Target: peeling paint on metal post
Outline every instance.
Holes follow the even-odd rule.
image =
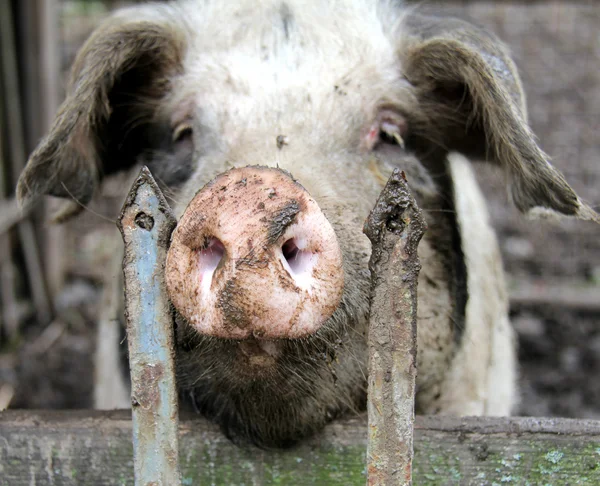
[[[372,253],[369,265],[372,281],[369,338],[368,424],[369,438],[367,450],[367,485],[410,485],[412,481],[414,402],[416,370],[416,351],[417,282],[420,266],[416,250],[426,228],[422,214],[410,192],[403,172],[395,170],[366,221],[364,231],[372,242]]]
[[[164,267],[171,234],[177,223],[169,206],[148,169],[144,166],[132,187],[122,210],[118,224],[125,244],[124,267],[127,328],[132,389],[133,439],[134,453],[135,484],[139,486],[176,486],[180,484],[178,449],[178,408],[174,368],[174,343],[172,314],[164,283]]]

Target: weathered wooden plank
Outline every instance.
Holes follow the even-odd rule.
[[[6,114],[9,121],[6,125],[8,136],[8,151],[11,167],[12,185],[16,185],[18,177],[26,163],[25,150],[25,141],[22,104],[19,94],[17,53],[14,26],[12,22],[12,9],[11,2],[4,0],[0,0],[0,10],[2,14],[0,18],[0,44],[2,48],[1,65],[3,92]],[[33,223],[30,219],[24,219],[17,228],[22,248],[38,322],[43,323],[48,323],[52,315],[52,306],[47,290]]]
[[[513,286],[510,290],[510,299],[511,307],[544,306],[558,307],[575,310],[580,310],[590,312],[596,312],[600,311],[600,286],[596,285],[583,285],[577,281],[551,282],[542,280],[526,282],[520,281]]]
[[[0,235],[3,235],[15,225],[24,219],[28,216],[32,208],[31,205],[22,209],[14,198],[10,198],[8,199],[0,200]],[[4,260],[8,255],[0,254],[0,259]],[[0,147],[1,149],[1,142]]]
[[[520,485],[565,484],[600,485],[600,423],[595,421],[566,419],[416,417],[413,470],[414,485]],[[0,413],[0,484],[13,486],[32,485],[133,485],[133,460],[130,413],[125,411],[108,412],[78,411],[35,412],[8,411]],[[197,417],[185,417],[180,421],[180,463],[184,485],[246,485],[291,484],[364,485],[366,474],[367,425],[365,417],[331,424],[318,436],[288,451],[265,451],[252,448],[241,448],[228,441],[215,426]]]
[[[33,107],[29,107],[27,114],[27,126],[31,122],[33,115],[38,117],[38,125],[27,131],[28,153],[33,150],[42,136],[48,132],[60,104],[62,96],[61,81],[61,63],[60,46],[62,42],[61,23],[61,0],[35,0],[36,23],[38,27],[37,52],[36,60],[38,64],[39,74],[36,79],[29,81],[39,97],[40,102]],[[66,263],[69,257],[64,247],[66,229],[63,225],[53,224],[48,224],[38,229],[41,239],[42,258],[44,265],[44,274],[50,296],[55,298],[64,286],[66,275]],[[50,221],[55,212],[55,206],[49,201],[45,201],[43,207],[43,220]],[[20,11],[21,15],[32,10],[23,10],[23,5]],[[31,77],[31,73],[27,73],[27,78]]]
[[[4,221],[11,218],[5,214],[14,215],[19,208],[15,205],[13,211],[9,211],[7,207],[9,204],[6,200],[6,191],[9,169],[7,161],[3,156],[4,152],[5,136],[4,123],[4,101],[2,96],[0,96],[0,203],[2,206],[0,209],[0,316],[0,338],[3,333],[10,337],[15,335],[19,327],[19,321],[15,280],[15,269],[11,260],[12,254],[10,237],[6,232],[12,225],[4,225]]]

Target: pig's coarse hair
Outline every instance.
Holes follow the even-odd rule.
[[[420,411],[458,414],[509,413],[516,399],[514,353],[499,253],[483,204],[483,200],[464,154],[472,160],[486,160],[504,169],[510,197],[523,213],[550,213],[598,221],[598,215],[580,200],[537,143],[528,125],[525,99],[517,71],[505,45],[491,34],[462,20],[423,16],[415,9],[394,1],[352,0],[342,2],[260,1],[225,2],[184,0],[167,4],[150,4],[121,10],[104,22],[85,43],[74,64],[66,97],[50,130],[31,156],[18,184],[18,197],[23,204],[47,195],[73,199],[59,217],[67,218],[92,199],[104,177],[143,162],[183,204],[200,188],[190,182],[206,181],[223,168],[223,159],[261,163],[252,159],[273,149],[275,137],[253,139],[246,134],[267,133],[285,114],[288,125],[304,130],[323,151],[356,160],[363,119],[390,105],[408,121],[407,149],[426,168],[408,175],[422,200],[438,198],[451,215],[431,215],[429,240],[422,243],[422,254],[461,268],[464,291],[452,291],[424,276],[419,282],[419,307],[426,310],[442,309],[438,328],[423,317],[419,330],[422,335],[463,320],[464,332],[451,331],[447,341],[420,336],[421,363],[430,363],[434,345],[443,348],[444,360],[423,367],[418,378],[427,381],[428,366],[437,369],[435,391],[422,391],[417,406]],[[238,434],[261,445],[285,445],[316,430],[337,415],[365,407],[365,362],[357,363],[357,356],[365,353],[364,334],[349,319],[364,321],[368,308],[368,281],[359,265],[346,264],[345,271],[351,276],[340,309],[314,340],[287,343],[288,357],[280,375],[268,377],[278,387],[288,379],[300,390],[294,408],[287,397],[270,397],[268,406],[247,398],[260,385],[224,383],[210,367],[200,376],[183,383],[202,412],[220,422],[231,435]],[[320,384],[324,368],[314,368],[294,376],[296,366],[307,366],[301,353],[323,354],[327,367],[338,358],[347,367],[318,391],[310,389],[311,380]],[[171,146],[172,125],[198,113],[200,118],[194,157],[186,145]],[[198,337],[184,324],[180,325],[185,348],[216,355],[203,365],[212,364],[222,343]],[[336,355],[339,334],[362,334],[361,342],[345,340],[348,353]],[[185,354],[181,351],[180,366],[189,370],[197,364],[198,355]],[[333,191],[323,182],[308,188],[323,199]],[[273,158],[285,165],[287,151],[278,150]],[[355,238],[334,222],[338,237]],[[437,188],[429,174],[443,173]],[[308,149],[297,154],[297,160],[311,156]],[[435,264],[424,261],[424,274]],[[204,380],[201,394],[193,386]],[[436,245],[434,236],[449,243]]]

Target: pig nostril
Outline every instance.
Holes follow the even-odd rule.
[[[209,289],[213,274],[225,254],[225,248],[222,242],[217,237],[212,237],[207,240],[206,245],[198,251],[198,264],[203,287]]]
[[[289,239],[283,244],[282,248],[282,252],[284,257],[291,267],[293,263],[297,257],[299,252],[300,251],[295,242],[294,239]]]
[[[282,252],[284,259],[293,278],[297,280],[303,280],[302,277],[309,276],[314,265],[315,260],[315,256],[311,251],[304,249],[306,246],[305,242],[293,238],[286,241],[282,246]]]
[[[201,271],[215,271],[225,252],[225,248],[222,242],[218,238],[212,237],[203,249],[199,251],[199,260]]]

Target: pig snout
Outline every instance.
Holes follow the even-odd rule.
[[[334,230],[317,204],[303,187],[282,170],[264,167],[236,168],[220,175],[198,192],[187,207],[174,232],[166,264],[166,282],[171,301],[178,311],[200,333],[222,338],[241,339],[253,337],[264,339],[299,338],[315,332],[333,313],[339,304],[343,289],[343,274],[341,253]]]

